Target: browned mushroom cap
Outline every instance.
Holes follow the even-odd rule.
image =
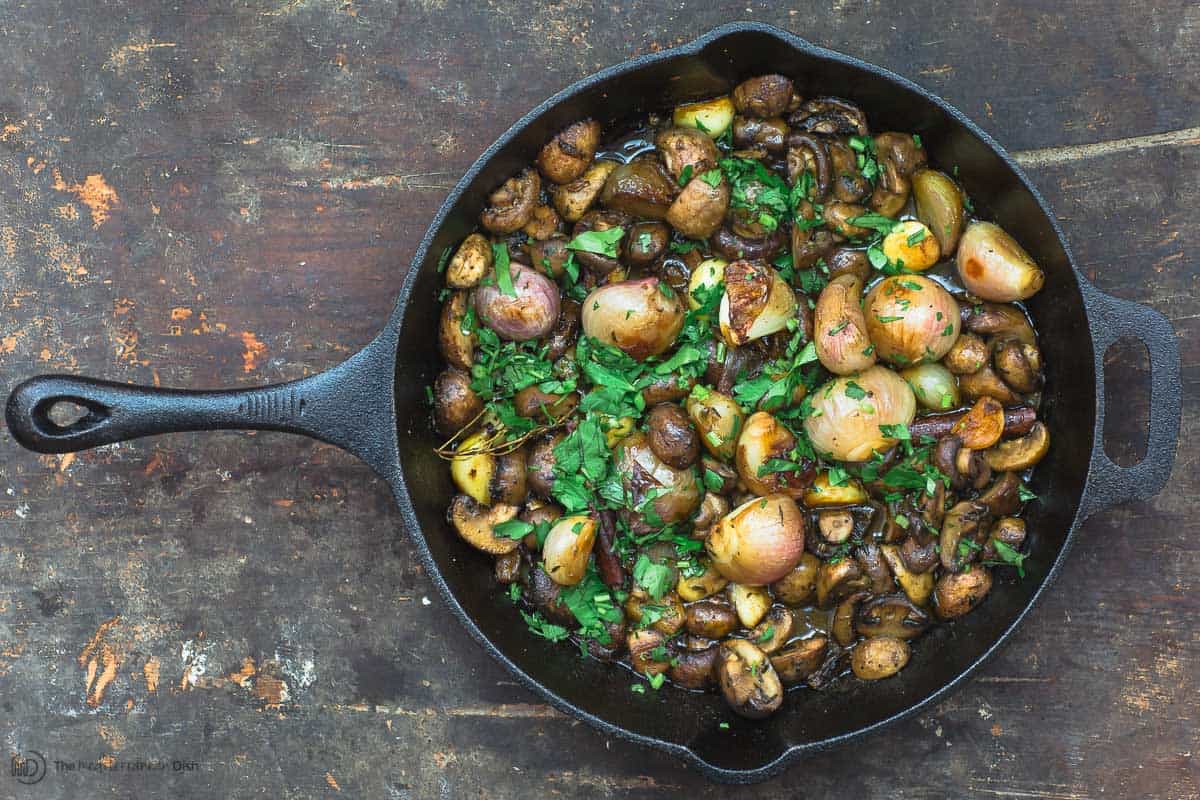
[[[969,375],[979,370],[987,364],[989,348],[979,336],[963,331],[943,358],[943,363],[950,372],[959,375]]]
[[[843,647],[849,646],[857,637],[857,633],[854,627],[854,622],[859,604],[870,597],[870,593],[865,591],[856,591],[840,601],[834,611],[830,626],[830,633],[836,642]]]
[[[718,655],[718,647],[713,644],[702,649],[673,648],[668,677],[676,684],[685,688],[702,689],[711,685],[715,682],[714,668]]]
[[[448,287],[458,289],[468,289],[478,285],[481,279],[491,271],[493,263],[493,250],[490,242],[481,234],[476,232],[468,236],[461,244],[446,266],[446,283]]]
[[[705,239],[712,235],[720,226],[729,208],[730,190],[729,183],[722,178],[713,184],[705,174],[692,178],[672,203],[667,211],[665,218],[672,227],[685,237],[695,239]]]
[[[828,649],[829,641],[826,636],[818,635],[793,643],[771,657],[771,663],[785,686],[798,685],[819,669],[825,660]]]
[[[788,117],[788,123],[794,128],[802,131],[827,135],[853,135],[866,136],[869,132],[865,115],[862,110],[852,103],[836,97],[818,97],[805,102]]]
[[[1022,437],[1001,442],[983,454],[992,469],[998,471],[1022,471],[1035,465],[1048,453],[1049,443],[1049,434],[1045,424],[1036,421],[1028,433]]]
[[[604,628],[605,636],[598,638],[587,638],[586,645],[589,655],[601,661],[613,661],[623,654],[627,643],[628,627],[623,618],[618,621],[601,621]]]
[[[845,597],[870,585],[870,578],[864,574],[858,562],[852,558],[844,558],[840,560],[823,562],[818,571],[817,588],[817,605],[823,608],[829,608]]]
[[[822,217],[826,225],[838,234],[847,238],[858,238],[867,236],[872,232],[868,229],[854,225],[850,220],[865,215],[867,211],[866,207],[862,205],[842,202],[831,202],[824,205]]]
[[[783,75],[769,74],[748,79],[737,86],[732,93],[732,99],[735,107],[741,114],[762,118],[776,117],[784,113],[792,102],[793,86],[792,81]]]
[[[800,561],[794,569],[785,576],[771,585],[771,590],[776,599],[789,605],[798,606],[811,602],[816,592],[818,572],[820,568],[821,562],[814,554],[805,552],[802,556]]]
[[[629,216],[623,212],[612,209],[594,209],[584,214],[575,224],[572,230],[572,237],[577,237],[586,232],[593,231],[601,232],[619,228],[623,230],[622,241],[627,237],[631,222]],[[619,268],[621,264],[618,258],[580,250],[575,252],[575,259],[591,272],[602,277]]]
[[[553,192],[553,200],[555,207],[564,220],[571,222],[577,221],[588,211],[599,196],[609,176],[618,167],[614,161],[599,160],[592,163],[580,177],[566,184],[556,187]]]
[[[735,147],[742,149],[761,149],[769,153],[782,153],[787,147],[787,137],[789,130],[785,121],[780,116],[767,119],[739,116],[733,122],[733,139]]]
[[[787,169],[790,183],[795,185],[806,172],[812,176],[814,182],[811,200],[820,200],[828,194],[833,176],[833,170],[826,141],[809,133],[793,132],[788,135]]]
[[[717,491],[720,495],[728,495],[734,492],[737,488],[738,474],[732,466],[707,456],[703,456],[701,468],[707,480],[719,480],[721,484]],[[712,477],[706,474],[712,472]]]
[[[754,261],[771,261],[781,252],[785,244],[785,232],[782,226],[764,237],[756,239],[739,236],[727,227],[720,228],[712,237],[711,244],[715,252],[721,257],[730,262],[741,260]]]
[[[982,553],[982,560],[987,561],[993,561],[998,559],[996,542],[1000,542],[1012,549],[1019,551],[1023,545],[1027,534],[1025,521],[1019,517],[1008,516],[1000,518],[992,527],[989,533],[989,538]]]
[[[724,496],[710,492],[706,492],[694,519],[692,537],[701,540],[706,539],[713,526],[730,511],[730,503]]]
[[[646,407],[652,407],[660,403],[678,401],[688,396],[696,382],[695,378],[691,377],[684,378],[676,375],[667,375],[665,376],[653,376],[653,381],[642,390],[642,397]]]
[[[433,389],[435,418],[440,431],[447,435],[454,434],[474,421],[483,409],[483,401],[470,387],[471,380],[467,373],[455,367],[451,367],[441,373],[435,381]]]
[[[559,232],[562,221],[557,213],[550,205],[540,204],[534,208],[530,221],[520,230],[529,238],[535,240],[546,239]]]
[[[870,274],[870,262],[865,250],[845,247],[839,247],[832,250],[826,258],[829,281],[845,274],[853,275],[865,284]]]
[[[630,659],[630,664],[635,671],[648,677],[666,672],[670,666],[669,661],[666,657],[665,647],[666,637],[661,631],[650,628],[632,630],[627,637],[627,643]]]
[[[534,563],[529,569],[523,585],[526,597],[552,622],[571,625],[575,624],[575,616],[561,599],[562,586],[555,582],[544,570],[540,564]]]
[[[900,556],[908,570],[917,574],[929,573],[939,561],[938,548],[938,539],[934,537],[927,539],[914,535],[904,540],[900,547]]]
[[[796,627],[796,620],[792,611],[783,606],[777,605],[771,607],[762,621],[750,631],[749,638],[760,650],[769,655],[779,650],[792,637]]]
[[[716,640],[722,639],[738,628],[738,618],[732,607],[725,602],[714,600],[705,600],[688,605],[685,610],[686,626],[688,632],[694,635]]]
[[[941,529],[939,544],[941,564],[947,571],[958,571],[974,560],[976,553],[969,545],[959,546],[964,542],[969,541],[973,543],[989,513],[988,507],[977,501],[960,501],[947,512]]]
[[[936,584],[934,594],[936,615],[942,619],[952,619],[962,616],[978,605],[990,590],[992,583],[991,572],[981,565],[974,565],[965,572],[945,572]]]
[[[638,222],[630,228],[623,244],[627,263],[634,268],[646,268],[658,261],[667,253],[670,242],[671,231],[668,225],[658,222]]]
[[[481,212],[480,221],[484,228],[494,233],[507,234],[519,230],[529,222],[536,206],[541,188],[541,183],[537,173],[533,170],[527,168],[517,175],[509,179],[490,195],[488,201],[489,205]]]
[[[514,551],[496,556],[494,566],[494,574],[498,583],[505,585],[515,582],[519,576],[522,559],[519,551]]]
[[[1003,472],[991,487],[978,498],[978,502],[986,506],[991,514],[995,516],[1005,516],[1015,513],[1020,506],[1019,490],[1022,484],[1020,479],[1015,472]]]
[[[542,239],[535,239],[527,244],[527,249],[531,265],[537,270],[550,277],[557,278],[563,274],[565,264],[570,255],[571,251],[567,249],[568,237],[561,235],[555,235]]]
[[[580,324],[581,307],[579,302],[564,296],[561,301],[560,313],[554,327],[545,339],[548,349],[546,357],[552,363],[556,362],[575,344]]]
[[[723,694],[732,709],[740,715],[752,719],[762,719],[775,712],[783,702],[783,688],[779,678],[766,655],[751,642],[740,639],[731,639],[721,644],[716,664],[714,668]]]
[[[887,636],[900,639],[912,639],[924,632],[932,622],[928,613],[916,605],[904,593],[899,593],[874,597],[860,604],[855,621],[856,630],[861,635],[867,637]]]
[[[1009,304],[984,303],[964,307],[962,315],[962,329],[981,335],[994,336],[999,340],[1006,339],[1016,339],[1024,344],[1037,345],[1036,335],[1029,321],[1017,307]]]
[[[894,590],[895,584],[890,570],[884,558],[879,545],[869,540],[855,550],[855,557],[864,573],[870,581],[870,590],[876,594],[883,594]]]
[[[535,440],[529,448],[527,464],[528,475],[527,480],[530,490],[543,497],[550,498],[556,477],[554,470],[555,459],[554,449],[566,436],[562,433],[553,433]]]
[[[453,294],[443,305],[438,330],[438,340],[439,348],[446,362],[463,370],[469,370],[472,365],[478,337],[476,331],[463,332],[463,323],[466,318],[469,306],[468,293],[460,291]]]
[[[655,138],[655,144],[658,154],[667,170],[676,181],[686,183],[681,179],[685,172],[693,176],[697,176],[716,167],[719,156],[716,146],[711,138],[705,133],[694,127],[671,127],[660,132]]]
[[[569,125],[553,137],[541,150],[537,159],[537,166],[548,180],[558,184],[566,184],[579,178],[591,163],[599,141],[601,130],[600,123],[592,119],[585,119]]]
[[[1041,384],[1041,360],[1040,353],[1036,345],[1022,343],[1015,339],[1000,342],[996,347],[993,357],[994,367],[1001,379],[1017,392],[1029,393],[1037,390]]]
[[[868,196],[872,190],[871,183],[863,175],[857,166],[857,155],[845,139],[829,139],[828,146],[833,177],[832,186],[833,195],[836,200],[847,203],[858,203]]]
[[[808,228],[799,224],[793,224],[791,232],[792,257],[794,267],[799,270],[812,269],[819,261],[832,253],[838,241],[832,232],[824,227]],[[811,209],[811,205],[806,201],[802,201],[798,210],[799,215],[806,215],[805,208]]]
[[[956,434],[948,434],[939,438],[934,448],[933,455],[934,465],[950,480],[951,488],[961,490],[970,485],[978,489],[987,484],[991,477],[991,470],[982,452],[968,449],[963,447],[962,439]]]
[[[664,219],[677,193],[677,184],[666,172],[657,159],[650,157],[643,157],[617,167],[608,177],[600,196],[600,202],[609,208],[618,210],[637,217],[660,220]]]
[[[851,657],[851,666],[855,676],[863,680],[878,680],[889,677],[897,673],[908,663],[911,653],[910,647],[905,640],[884,636],[864,640],[855,647]]]
[[[497,536],[494,532],[495,526],[515,518],[518,510],[516,506],[502,503],[496,503],[490,506],[481,506],[472,498],[466,495],[457,495],[451,502],[448,512],[451,523],[461,538],[476,549],[495,555],[511,552],[517,548],[519,541],[511,538]]]
[[[989,366],[986,365],[972,373],[959,376],[959,388],[963,395],[971,400],[977,400],[983,397],[990,397],[1001,403],[1005,407],[1017,405],[1023,402],[1023,398],[1012,390]]]
[[[635,588],[624,604],[624,611],[629,620],[636,624],[652,627],[667,636],[673,636],[683,628],[685,623],[685,609],[677,596],[670,594],[655,600],[639,588]]]

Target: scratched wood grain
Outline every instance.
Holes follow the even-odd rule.
[[[1184,355],[1184,426],[1172,482],[1160,497],[1090,519],[1057,585],[1002,654],[964,689],[926,714],[847,749],[814,757],[762,788],[715,788],[668,757],[604,738],[539,703],[463,637],[415,562],[385,488],[349,457],[325,445],[273,434],[174,435],[60,458],[29,455],[0,432],[0,731],[6,756],[29,751],[85,766],[24,787],[0,773],[0,797],[598,797],[855,796],[1047,798],[1198,797],[1200,529],[1196,516],[1200,332],[1195,254],[1200,245],[1199,6],[1186,0],[888,4],[850,0],[788,8],[766,3],[628,2],[624,4],[341,0],[198,0],[184,4],[61,1],[0,5],[0,391],[35,371],[68,370],[132,381],[199,387],[243,385],[294,378],[328,367],[366,343],[390,308],[417,239],[451,183],[492,139],[541,98],[599,67],[682,41],[731,18],[765,20],[909,75],[964,110],[1022,158],[1058,213],[1082,267],[1103,290],[1156,307],[1174,321]],[[1136,348],[1119,348],[1109,358],[1118,414],[1113,452],[1134,452],[1147,401]],[[120,771],[135,761],[163,760],[166,770]]]

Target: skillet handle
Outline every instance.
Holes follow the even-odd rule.
[[[1097,419],[1088,482],[1080,512],[1081,518],[1130,500],[1148,499],[1160,491],[1169,477],[1174,460],[1181,419],[1181,395],[1179,347],[1174,329],[1164,316],[1151,308],[1104,294],[1086,281],[1080,281],[1093,339],[1097,397]],[[1121,337],[1131,337],[1143,342],[1149,354],[1151,391],[1147,446],[1145,458],[1136,465],[1122,468],[1105,455],[1103,437],[1105,415],[1104,356],[1109,347]]]
[[[167,432],[240,429],[269,430],[300,434],[331,443],[353,453],[383,475],[395,459],[396,428],[393,413],[393,350],[388,351],[386,334],[343,363],[327,371],[289,383],[238,390],[196,391],[142,387],[70,375],[40,375],[19,384],[8,398],[5,415],[8,428],[19,444],[38,453],[66,453]],[[83,417],[67,425],[59,425],[50,417],[51,408],[64,401],[82,408]]]

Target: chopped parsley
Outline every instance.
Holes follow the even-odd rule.
[[[618,243],[624,235],[624,229],[620,227],[615,227],[604,231],[591,230],[582,232],[573,238],[567,245],[567,249],[591,253],[613,258],[618,255]]]
[[[509,252],[506,244],[492,244],[497,287],[503,294],[512,297],[517,297],[511,273]]]

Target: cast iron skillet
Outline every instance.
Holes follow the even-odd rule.
[[[914,713],[955,687],[1006,639],[1059,570],[1077,527],[1089,514],[1127,500],[1149,498],[1164,485],[1172,464],[1180,420],[1179,356],[1169,321],[1146,307],[1101,294],[1077,271],[1052,213],[1028,179],[996,143],[955,109],[902,77],[853,58],[825,50],[768,25],[737,23],[721,27],[684,46],[634,59],[590,76],[549,99],[521,119],[482,155],[453,189],[423,238],[387,326],[364,350],[328,372],[287,384],[247,390],[197,392],[143,388],[67,376],[38,376],[17,387],[7,402],[7,423],[17,442],[38,452],[61,453],[173,430],[260,429],[300,433],[338,445],[362,459],[391,485],[406,528],[429,575],[468,632],[524,684],[550,703],[607,733],[672,752],[717,781],[750,782],[765,779],[811,751],[831,747]],[[631,675],[623,669],[580,658],[575,648],[552,645],[531,635],[492,579],[491,563],[462,542],[444,520],[453,491],[445,464],[436,457],[424,389],[442,368],[432,334],[439,318],[437,257],[472,230],[488,192],[528,163],[551,134],[576,119],[592,115],[607,123],[693,99],[724,93],[742,79],[769,71],[793,76],[802,95],[833,94],[854,100],[867,110],[873,129],[919,132],[936,165],[960,168],[960,179],[982,213],[1016,236],[1048,274],[1045,288],[1028,304],[1039,330],[1047,369],[1043,416],[1052,431],[1053,445],[1031,486],[1040,498],[1029,510],[1030,552],[1024,581],[999,571],[998,585],[982,608],[953,624],[936,627],[915,646],[911,665],[896,677],[874,684],[850,682],[840,691],[790,693],[780,712],[761,722],[739,720],[717,695],[670,690],[642,695],[630,692]],[[1107,458],[1102,449],[1104,406],[1102,355],[1113,341],[1125,335],[1145,342],[1151,361],[1151,407],[1147,456],[1136,466],[1121,469]],[[81,421],[58,427],[47,412],[58,401],[71,401],[89,410]]]

